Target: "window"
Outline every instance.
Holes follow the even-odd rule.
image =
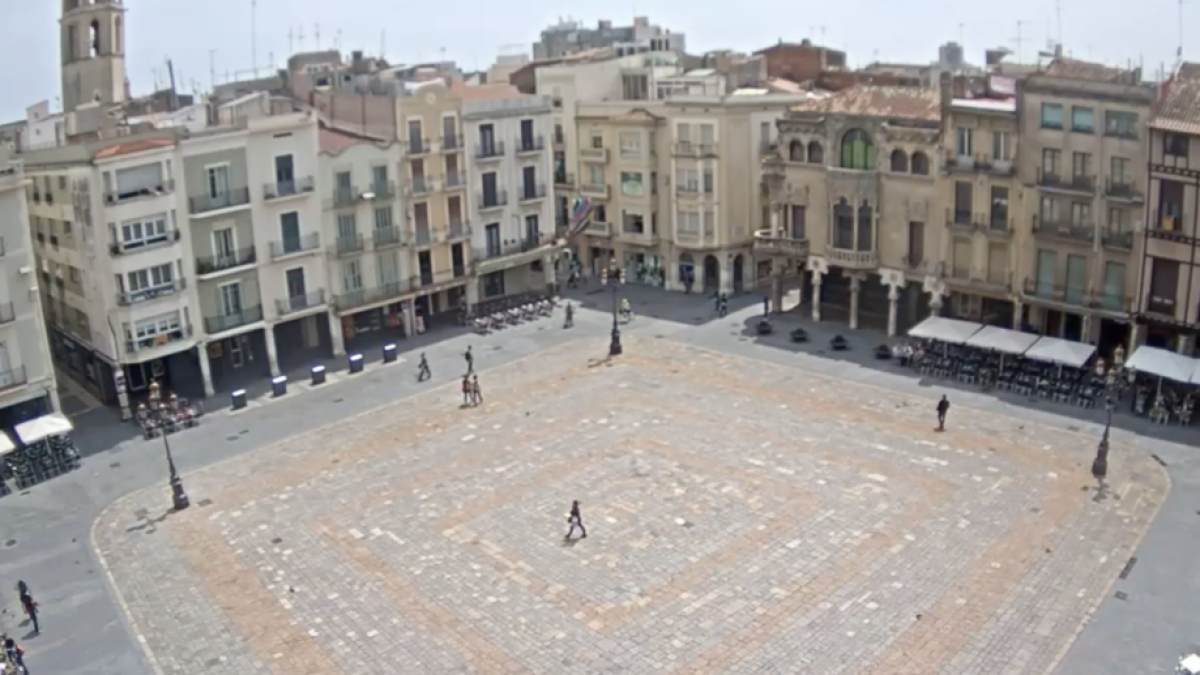
[[[423,134],[422,121],[417,119],[407,121],[407,132],[410,151],[416,152],[420,153],[423,146]]]
[[[1076,227],[1088,227],[1091,223],[1090,204],[1082,202],[1073,202],[1071,205],[1071,224]]]
[[[645,228],[644,217],[642,214],[622,212],[622,226],[624,232],[636,234],[641,234],[645,233]]]
[[[540,223],[538,215],[534,214],[525,216],[524,223],[524,238],[527,243],[536,244],[541,240]]]
[[[643,196],[644,192],[643,177],[645,176],[640,172],[628,172],[622,171],[620,174],[621,194],[629,196]]]
[[[928,157],[922,152],[918,151],[913,153],[911,160],[911,170],[912,174],[925,176],[929,175],[929,162]]]
[[[1106,135],[1124,138],[1132,139],[1137,137],[1137,131],[1138,117],[1136,113],[1110,111],[1105,113],[1105,131]]]
[[[131,272],[126,275],[127,283],[127,291],[131,300],[135,301],[155,297],[165,291],[174,291],[174,278],[172,265],[168,263],[149,268]]]
[[[1092,156],[1090,153],[1080,152],[1075,152],[1072,157],[1073,161],[1073,179],[1078,184],[1082,182],[1090,182],[1092,175],[1092,170],[1091,166]]]
[[[361,263],[357,260],[350,260],[345,263],[343,270],[343,276],[344,290],[348,292],[358,291],[362,289],[362,280]]]
[[[642,157],[641,138],[641,133],[624,131],[619,133],[619,152],[621,157],[631,159],[636,159]]]
[[[1041,106],[1041,127],[1049,129],[1063,129],[1063,108],[1061,104],[1043,103]]]
[[[994,131],[992,134],[992,159],[995,161],[1011,161],[1011,156],[1010,140],[1008,132],[1002,131]]]
[[[788,154],[789,161],[796,162],[805,162],[805,147],[799,140],[794,140],[789,143]]]
[[[716,212],[712,210],[707,210],[703,212],[703,233],[705,237],[711,237],[715,235]]]
[[[772,145],[772,126],[771,122],[760,122],[760,148],[767,149]]]
[[[1130,185],[1132,181],[1131,159],[1119,157],[1111,157],[1111,165],[1110,178],[1113,183],[1119,185]]]
[[[352,246],[358,237],[355,213],[339,214],[337,217],[337,232],[339,248]],[[354,247],[343,250],[353,250]]]
[[[166,214],[160,214],[149,219],[128,222],[121,225],[121,249],[133,249],[167,241],[168,237],[167,231]]]
[[[599,186],[603,186],[606,184],[604,170],[604,166],[593,164],[588,164],[589,180],[588,185]]]
[[[374,224],[375,230],[389,230],[393,225],[393,211],[391,206],[376,208],[374,211]]]
[[[1086,133],[1094,133],[1095,129],[1094,118],[1094,110],[1089,107],[1073,106],[1071,112],[1071,129],[1073,132]]]
[[[834,237],[833,246],[838,249],[853,250],[854,244],[854,209],[843,197],[834,207]]]
[[[603,137],[598,134],[593,134],[590,139],[590,146],[594,149],[604,149]]]
[[[1174,317],[1176,298],[1178,293],[1180,265],[1176,260],[1155,257],[1151,259],[1151,273],[1149,310],[1154,313]]]
[[[866,171],[874,169],[874,147],[872,141],[865,131],[859,129],[855,129],[846,133],[842,138],[840,164],[841,168]]]
[[[1171,133],[1163,133],[1163,153],[1167,156],[1187,158],[1188,141],[1187,137],[1181,134]]]
[[[372,191],[376,193],[387,194],[388,182],[388,169],[387,165],[372,166]]]
[[[924,247],[924,222],[910,221],[908,227],[908,253],[907,255],[908,265],[915,268],[921,265],[923,261]]]
[[[703,183],[703,192],[706,194],[714,194],[714,187],[715,179],[713,170],[709,168],[704,170],[702,175]]]
[[[676,182],[677,191],[684,193],[697,193],[699,190],[699,172],[695,169],[680,169],[677,171]]]
[[[1076,304],[1081,303],[1087,286],[1087,272],[1088,260],[1086,256],[1078,255],[1067,255],[1067,282],[1066,297],[1067,301]]]
[[[823,152],[823,148],[817,141],[811,141],[807,147],[807,159],[809,163],[818,164],[824,164]]]
[[[990,228],[999,230],[1008,229],[1009,199],[1009,188],[1001,186],[992,186],[991,191],[990,218]]]
[[[217,200],[225,197],[229,194],[230,188],[230,178],[229,166],[225,164],[206,167],[206,172],[208,195],[210,199]]]
[[[955,200],[953,218],[953,222],[959,224],[969,224],[972,222],[973,200],[973,184],[968,181],[955,181]]]
[[[1061,156],[1061,151],[1054,149],[1043,149],[1042,154],[1042,161],[1041,172],[1044,178],[1057,179],[1059,172],[1059,167]]]
[[[1122,299],[1124,295],[1126,270],[1125,264],[1117,262],[1106,262],[1105,266],[1103,287],[1100,302],[1107,310],[1122,310]]]
[[[897,149],[892,152],[890,162],[892,172],[904,173],[908,173],[908,157],[904,151],[899,149]]]
[[[973,136],[972,129],[968,128],[956,128],[956,143],[957,155],[963,157],[973,157]]]
[[[350,200],[353,196],[353,190],[351,182],[351,173],[347,171],[344,171],[335,173],[335,182],[336,198],[340,201]]]
[[[1122,208],[1111,208],[1108,212],[1108,222],[1107,231],[1111,234],[1123,234],[1131,232],[1130,221],[1130,211]]]
[[[806,207],[802,205],[791,205],[790,210],[789,219],[790,235],[792,239],[801,240],[806,240]]]
[[[856,250],[861,251],[873,251],[873,209],[865,200],[858,210],[858,223],[856,238]]]
[[[1036,294],[1040,296],[1053,296],[1055,284],[1057,273],[1057,255],[1055,251],[1043,250],[1039,250],[1037,255],[1036,278],[1037,282]]]
[[[1039,217],[1045,223],[1053,225],[1057,223],[1059,219],[1059,213],[1058,202],[1048,197],[1042,197],[1039,207]]]
[[[153,344],[154,339],[160,336],[168,336],[181,331],[181,320],[178,311],[156,317],[135,322],[132,332],[127,329],[128,338],[137,342],[140,349]],[[151,344],[142,344],[147,341]]]

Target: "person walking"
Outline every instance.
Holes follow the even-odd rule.
[[[471,346],[469,346],[464,354],[464,358],[466,362],[467,366],[467,373],[470,374],[474,372],[473,368],[474,364],[474,359],[472,350]]]
[[[472,406],[473,396],[473,387],[470,379],[470,375],[464,375],[462,381],[461,387],[463,398],[463,407]]]
[[[568,301],[566,304],[565,310],[564,329],[568,329],[573,327],[573,323],[574,313],[573,305]]]
[[[19,597],[23,608],[32,624],[35,633],[40,633],[40,626],[38,618],[38,604],[32,597],[29,587],[23,580],[19,580],[17,586]]]
[[[13,638],[5,634],[0,637],[6,658],[12,664],[21,669],[22,675],[29,675],[29,670],[23,660],[24,650],[17,644]]]
[[[728,310],[728,297],[723,293],[719,295],[718,302],[718,313],[719,317],[723,318],[727,316]]]
[[[580,508],[580,502],[577,500],[573,500],[570,512],[568,519],[569,529],[565,537],[566,540],[570,540],[577,527],[581,533],[581,538],[587,538],[587,532],[582,520]]]
[[[471,389],[472,405],[477,406],[483,404],[483,398],[478,380],[477,374],[473,376],[471,384]]]
[[[422,382],[431,378],[431,372],[425,353],[421,353],[418,366],[419,370],[418,375],[418,382]]]
[[[936,406],[938,423],[938,431],[944,431],[946,416],[950,407],[950,404],[946,395],[944,394]]]

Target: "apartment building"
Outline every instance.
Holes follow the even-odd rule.
[[[469,150],[465,170],[472,183],[468,196],[468,221],[471,226],[471,254],[477,279],[470,298],[471,303],[529,291],[544,292],[555,280],[555,264],[561,245],[555,231],[551,112],[552,104],[548,97],[522,95],[510,86],[482,86],[463,91],[462,125]]]
[[[321,146],[319,183],[323,191],[323,230],[332,234],[328,249],[332,303],[344,342],[351,344],[360,336],[386,334],[406,337],[415,333],[412,237],[404,226],[405,204],[398,175],[403,165],[402,145],[395,139],[374,138],[324,124],[320,132]]]
[[[1143,343],[1176,350],[1187,355],[1196,354],[1196,327],[1200,320],[1200,182],[1200,64],[1182,63],[1164,87],[1149,125],[1147,144],[1149,188],[1145,224],[1138,237],[1142,254],[1135,298],[1135,319],[1138,325],[1134,345]]]
[[[540,32],[540,41],[533,43],[533,57],[539,60],[559,58],[573,54],[598,48],[617,47],[655,51],[674,51],[680,54],[686,54],[686,40],[684,34],[671,31],[649,21],[648,17],[636,16],[630,26],[614,26],[610,20],[600,20],[595,28],[588,28],[578,21],[562,20]]]
[[[1103,353],[1129,341],[1134,297],[1137,291],[1140,238],[1132,236],[1145,207],[1145,177],[1140,170],[1146,160],[1146,129],[1154,90],[1141,83],[1141,69],[1124,70],[1058,57],[1043,70],[1018,81],[1017,93],[1021,153],[1017,164],[1031,234],[1020,255],[1019,284],[1023,315],[1021,323],[1048,335],[1097,344]]]
[[[413,86],[397,99],[397,128],[401,130],[404,147],[404,168],[402,175],[407,227],[413,234],[412,283],[416,290],[415,309],[421,325],[437,318],[454,316],[467,303],[471,268],[470,248],[471,224],[468,220],[468,206],[465,149],[461,117],[461,98],[441,79]]]
[[[956,98],[952,89],[948,73],[942,77],[941,179],[939,186],[939,201],[946,206],[931,225],[942,230],[938,240],[946,243],[933,259],[925,257],[923,224],[909,223],[910,254],[905,261],[905,272],[935,277],[931,282],[944,292],[946,315],[987,324],[1020,329],[1022,314],[1018,273],[1021,249],[1029,232],[1020,219],[1022,186],[1017,177],[1018,135],[1017,106],[1007,79],[1002,85],[990,87],[990,94],[972,98]],[[897,155],[890,160],[894,169],[901,167],[905,159]]]
[[[55,373],[52,362],[39,291],[39,281],[33,256],[26,198],[30,186],[20,162],[9,162],[0,167],[0,427],[10,429],[22,422],[60,410]]]
[[[778,299],[784,283],[794,279],[802,302],[810,303],[814,321],[830,315],[846,318],[851,328],[867,324],[886,327],[892,335],[942,307],[944,291],[927,271],[913,267],[910,260],[939,260],[944,245],[938,228],[925,226],[942,217],[937,183],[941,98],[935,89],[863,86],[793,107],[779,123],[778,156],[769,161],[765,188],[773,211],[756,240],[755,253],[771,264],[763,266],[778,278],[771,281]],[[797,278],[796,269],[803,264],[809,273]]]

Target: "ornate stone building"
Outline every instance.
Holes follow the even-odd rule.
[[[814,321],[826,316],[845,317],[852,329],[864,323],[887,327],[892,335],[941,307],[942,293],[933,271],[911,261],[940,259],[940,230],[925,227],[940,215],[935,162],[939,140],[940,98],[936,90],[893,87],[860,87],[793,108],[778,124],[779,138],[775,155],[764,160],[764,189],[770,201],[769,228],[757,232],[755,249],[761,275],[770,274],[776,308],[783,304],[785,292],[799,293],[799,301],[810,305]]]

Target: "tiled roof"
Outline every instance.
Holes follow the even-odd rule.
[[[94,159],[101,160],[161,148],[170,147],[175,145],[175,141],[170,139],[146,139],[117,145],[106,148],[99,151],[94,155]]]
[[[1151,128],[1168,132],[1200,135],[1200,64],[1182,63],[1174,75],[1165,85],[1162,97],[1158,100],[1156,112],[1150,123]]]
[[[462,101],[479,101],[518,98],[528,96],[520,92],[516,87],[509,84],[485,84],[472,86],[468,85],[457,84],[453,87],[453,91]]]
[[[940,121],[940,96],[937,90],[930,88],[879,86],[858,86],[837,93],[821,100],[801,104],[792,108],[793,112],[806,113],[833,114],[924,121]]]
[[[1060,57],[1053,60],[1044,70],[1044,74],[1050,77],[1122,84],[1128,84],[1133,83],[1134,71],[1111,67],[1102,64],[1067,58]]]

